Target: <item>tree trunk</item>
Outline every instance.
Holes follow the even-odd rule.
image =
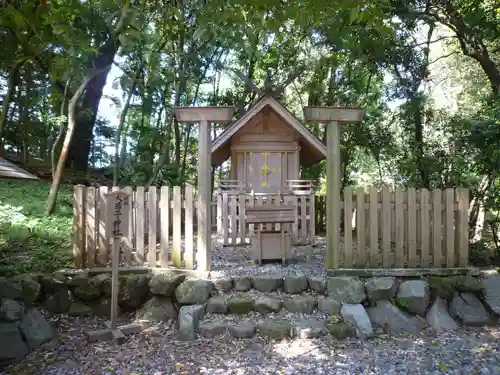
[[[4,155],[4,142],[3,140],[8,118],[9,107],[15,92],[15,83],[20,69],[26,60],[22,60],[14,64],[9,73],[7,85],[7,89],[6,93],[4,97],[2,110],[0,114],[0,155]]]
[[[87,83],[87,89],[84,94],[81,104],[76,113],[75,137],[78,141],[71,145],[67,161],[68,166],[81,171],[87,172],[93,137],[93,131],[101,98],[108,74],[110,70],[116,54],[120,45],[119,36],[127,27],[130,19],[130,2],[125,1],[121,10],[120,17],[117,21],[114,29],[110,33],[109,39],[99,48],[97,56],[91,63],[89,67],[100,73],[92,77],[91,81]]]
[[[121,137],[123,130],[125,121],[130,105],[131,100],[134,95],[137,82],[139,78],[142,66],[137,69],[137,70],[133,80],[132,85],[129,92],[123,109],[121,113],[116,135],[115,140],[115,162],[113,176],[113,186],[116,186],[118,182],[119,169],[120,165],[120,143]]]
[[[102,72],[102,70],[95,73],[87,75],[71,99],[68,106],[68,127],[59,158],[56,171],[53,180],[47,203],[47,208],[46,212],[48,216],[54,213],[56,205],[58,191],[62,178],[63,171],[68,157],[70,147],[75,131],[75,127],[78,125],[76,119],[76,111],[77,103],[92,80],[96,75]],[[105,70],[109,70],[109,67],[106,67]]]
[[[24,73],[25,91],[23,97],[19,102],[21,106],[19,115],[20,123],[22,130],[22,159],[24,164],[28,164],[29,154],[29,135],[30,113],[30,101],[32,82],[32,77],[31,64],[25,65]]]
[[[66,121],[63,121],[63,117],[65,114],[66,104],[66,100],[72,77],[70,76],[66,82],[60,110],[59,127],[58,133],[51,147],[50,155],[51,161],[52,175],[53,179],[55,175],[56,164],[55,166],[55,157],[56,151],[59,146],[63,136],[66,123]]]
[[[84,94],[77,112],[76,117],[75,141],[70,146],[70,151],[67,162],[68,167],[76,169],[85,172],[88,170],[88,164],[93,136],[93,132],[99,106],[103,91],[111,65],[120,44],[113,39],[111,39],[99,49],[99,53],[92,64],[94,68],[103,71],[93,79],[89,84],[87,89]]]

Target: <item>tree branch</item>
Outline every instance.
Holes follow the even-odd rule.
[[[458,52],[456,51],[454,51],[450,53],[439,57],[435,59],[434,60],[429,62],[428,65],[430,65],[444,58],[445,58],[458,54]]]

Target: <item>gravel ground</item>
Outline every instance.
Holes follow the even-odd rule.
[[[390,336],[379,333],[376,338],[366,341],[351,339],[334,342],[330,337],[308,340],[295,339],[277,342],[270,341],[259,336],[246,340],[234,340],[228,335],[209,340],[199,339],[194,342],[179,342],[174,327],[166,325],[150,327],[136,336],[129,336],[124,344],[120,346],[109,343],[88,344],[83,333],[83,327],[92,328],[103,322],[93,318],[78,318],[60,317],[52,323],[58,327],[60,340],[58,344],[48,344],[28,356],[20,365],[6,369],[0,374],[47,375],[109,375],[113,374],[136,375],[179,375],[218,374],[233,375],[302,374],[306,375],[333,374],[500,374],[500,329],[462,329],[456,332],[438,335],[424,333],[420,336]]]
[[[234,248],[230,246],[223,247],[220,238],[214,236],[212,240],[213,245],[212,256],[212,266],[211,277],[215,278],[223,276],[248,275],[269,274],[278,274],[284,276],[290,275],[327,276],[324,267],[324,262],[326,251],[326,238],[322,237],[317,237],[317,242],[316,247],[306,246],[294,246],[292,250],[293,263],[285,265],[278,263],[263,264],[262,266],[256,266],[249,256],[248,246],[244,247],[238,246]]]

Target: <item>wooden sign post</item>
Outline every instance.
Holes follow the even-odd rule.
[[[107,324],[107,329],[86,332],[88,339],[92,342],[96,341],[113,340],[120,345],[123,342],[126,335],[140,332],[143,328],[138,324],[131,324],[119,327],[117,326],[118,308],[119,284],[120,243],[123,237],[128,236],[129,224],[129,211],[131,207],[129,194],[119,190],[110,192],[106,196],[106,233],[111,235],[112,239],[112,252],[111,307],[110,320]]]
[[[337,269],[340,265],[340,228],[341,202],[340,181],[341,177],[340,172],[340,129],[339,124],[358,123],[362,121],[364,116],[364,110],[360,108],[330,107],[309,107],[304,107],[304,116],[307,121],[314,121],[327,124],[327,179],[326,183],[327,187],[326,202],[326,224],[327,250],[325,265],[325,269]]]

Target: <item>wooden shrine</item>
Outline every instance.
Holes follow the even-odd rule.
[[[303,243],[315,244],[314,217],[314,192],[311,181],[300,180],[300,167],[308,167],[324,159],[327,153],[326,145],[315,136],[289,111],[271,95],[264,94],[257,101],[243,116],[229,125],[221,135],[212,142],[211,155],[212,166],[218,166],[231,159],[230,181],[221,181],[218,191],[218,229],[223,235],[225,245],[244,245],[248,240],[252,245],[252,254],[255,259],[282,259],[290,257],[292,244]],[[257,208],[262,205],[265,209]]]

